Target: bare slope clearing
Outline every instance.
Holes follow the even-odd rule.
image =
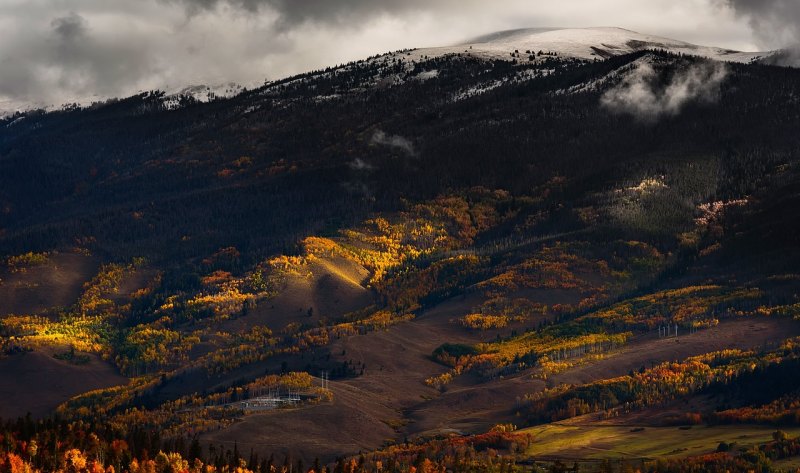
[[[100,264],[93,258],[73,253],[56,253],[50,255],[46,264],[26,268],[22,271],[12,273],[6,270],[0,271],[0,317],[11,314],[20,315],[39,315],[52,308],[68,306],[76,302],[81,293],[83,284],[91,279],[95,274]]]
[[[93,355],[89,355],[89,362],[79,365],[55,359],[52,355],[59,350],[53,349],[45,349],[0,360],[0,417],[11,418],[22,416],[29,412],[35,417],[45,416],[52,412],[58,405],[72,397],[91,390],[109,387],[127,383],[127,378],[119,375],[113,367]]]
[[[722,321],[718,326],[676,338],[659,339],[655,334],[643,336],[635,340],[624,349],[600,361],[582,366],[552,377],[555,383],[574,384],[583,384],[594,381],[624,375],[633,370],[637,370],[644,366],[648,368],[655,364],[666,361],[676,361],[702,354],[727,349],[743,349],[758,348],[766,344],[779,342],[789,337],[800,335],[800,323],[785,319],[764,317],[729,320]]]
[[[276,297],[261,302],[245,317],[223,324],[222,329],[230,332],[241,331],[256,325],[266,325],[277,333],[293,323],[315,325],[320,319],[335,320],[350,312],[369,306],[373,301],[373,295],[363,284],[369,274],[366,269],[354,262],[340,257],[316,258],[308,265],[306,273],[288,276],[284,287]]]

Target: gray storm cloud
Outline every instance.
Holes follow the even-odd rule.
[[[68,41],[73,41],[85,35],[87,27],[86,24],[86,20],[73,12],[67,16],[52,20],[51,25],[53,27],[53,31],[63,40]]]
[[[784,52],[772,58],[773,62],[786,65],[800,66],[800,1],[796,0],[722,0],[739,15],[747,19],[757,39],[762,47],[769,49],[784,48]]]
[[[38,97],[45,100],[60,98],[65,101],[74,96],[82,97],[100,94],[114,94],[121,87],[131,87],[142,73],[149,72],[147,51],[141,41],[128,41],[94,37],[89,22],[79,14],[70,13],[51,20],[48,26],[38,33],[26,32],[0,51],[0,97]],[[62,94],[67,89],[70,95]]]
[[[82,17],[74,12],[69,15],[55,19],[51,22],[52,34],[48,42],[50,46],[50,64],[59,84],[83,94],[108,94],[121,85],[130,85],[135,83],[138,75],[150,69],[147,51],[135,43],[112,42],[92,36],[89,23]]]
[[[726,65],[711,61],[693,65],[677,73],[664,84],[659,79],[658,74],[649,62],[641,62],[616,86],[605,93],[601,99],[601,104],[614,112],[631,115],[643,121],[652,122],[666,116],[677,116],[685,106],[692,102],[703,102],[710,103],[718,100],[721,86],[728,74]]]
[[[169,3],[178,3],[185,6],[191,14],[206,10],[212,10],[223,4],[252,13],[256,13],[264,9],[274,12],[278,17],[278,24],[285,27],[308,21],[330,23],[348,23],[353,26],[355,21],[360,21],[373,16],[402,14],[409,11],[432,10],[445,11],[449,8],[465,8],[480,4],[480,0],[313,0],[162,0]]]

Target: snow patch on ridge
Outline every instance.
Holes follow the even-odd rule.
[[[599,60],[649,49],[661,49],[673,53],[700,56],[721,61],[748,63],[770,54],[763,52],[740,52],[722,48],[696,45],[690,43],[657,36],[643,34],[620,28],[602,27],[600,28],[565,28],[559,29],[545,28],[525,29],[494,33],[468,42],[448,47],[421,48],[398,56],[409,60],[418,60],[427,57],[436,57],[452,54],[463,54],[474,57],[489,60],[517,58],[521,63],[530,62],[530,56],[541,57],[539,53],[550,53],[555,56],[587,60]]]

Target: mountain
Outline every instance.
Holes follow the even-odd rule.
[[[677,54],[695,55],[722,61],[741,62],[746,63],[762,58],[779,58],[779,52],[742,52],[713,47],[701,46],[662,37],[641,34],[625,29],[608,27],[604,28],[535,28],[504,31],[482,36],[454,46],[423,48],[391,54],[406,61],[426,57],[437,57],[453,54],[466,54],[472,57],[488,60],[515,58],[521,61],[529,61],[540,52],[559,55],[568,58],[589,59],[602,59],[649,49],[658,49]],[[219,98],[227,98],[240,92],[245,88],[253,88],[253,84],[246,86],[231,82],[220,84],[203,84],[174,87],[165,86],[167,101],[174,107],[179,105],[181,97],[204,101]],[[37,108],[52,110],[59,108],[59,104],[38,104],[20,103],[10,100],[0,102],[0,117],[11,115],[16,111]],[[67,103],[85,106],[110,99],[96,96],[82,99],[72,99]]]
[[[463,53],[475,57],[486,59],[507,59],[512,53],[522,61],[529,60],[530,55],[537,55],[541,52],[555,54],[565,57],[592,60],[612,57],[650,49],[659,49],[675,54],[695,55],[717,60],[747,63],[770,54],[763,52],[741,52],[716,47],[700,46],[681,41],[655,36],[642,34],[621,28],[602,27],[598,28],[541,28],[510,30],[479,37],[467,42],[450,47],[424,48],[414,51],[414,55],[433,57],[446,54]]]
[[[800,70],[742,60],[725,63],[690,53],[691,46],[614,29],[502,32],[458,48],[401,51],[275,81],[224,99],[170,105],[166,93],[146,93],[92,107],[25,113],[0,120],[0,386],[3,436],[0,467],[31,464],[40,470],[137,465],[156,471],[243,470],[385,471],[564,471],[574,463],[584,471],[615,468],[648,471],[773,471],[797,461],[800,337],[798,210],[800,206]],[[538,46],[551,48],[532,59],[521,50]],[[618,53],[592,57],[593,47]]]

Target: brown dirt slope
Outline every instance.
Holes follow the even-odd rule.
[[[53,350],[43,350],[14,356],[0,360],[0,417],[9,418],[23,416],[29,412],[34,416],[45,416],[54,410],[58,405],[72,397],[88,391],[127,383],[127,379],[117,373],[113,367],[94,356],[90,356],[89,363],[78,365],[52,358]]]
[[[95,275],[99,264],[94,258],[82,255],[69,253],[52,253],[46,264],[28,268],[20,272],[13,273],[3,269],[0,273],[0,317],[11,314],[22,315],[39,315],[54,307],[63,307],[75,303],[80,295],[84,283]]]
[[[787,319],[762,317],[725,320],[715,327],[676,338],[660,339],[654,334],[637,338],[623,350],[597,362],[579,367],[553,377],[554,383],[582,384],[600,379],[605,379],[623,375],[632,370],[637,370],[644,366],[649,369],[653,364],[665,361],[676,361],[702,354],[725,349],[740,349],[757,348],[765,344],[781,341],[789,337],[800,335],[800,323]]]
[[[653,364],[681,359],[728,348],[757,348],[767,343],[777,342],[794,335],[800,335],[800,323],[791,320],[774,318],[725,320],[718,326],[676,339],[660,339],[655,335],[647,335],[635,339],[626,347],[602,360],[582,365],[551,377],[547,384],[583,384],[624,375],[643,366],[649,367]],[[454,430],[469,432],[481,432],[500,422],[515,422],[512,412],[517,399],[546,387],[545,381],[530,378],[531,372],[527,371],[514,376],[473,385],[458,383],[436,399],[419,405],[409,412],[409,418],[415,421],[409,425],[409,434],[429,434],[441,431]]]
[[[321,319],[336,320],[346,314],[368,306],[373,303],[373,294],[363,284],[368,276],[368,271],[360,265],[344,258],[318,258],[308,265],[308,275],[293,275],[288,277],[285,286],[276,297],[260,303],[244,317],[223,324],[221,329],[232,332],[245,330],[250,326],[265,325],[278,332],[293,323],[314,325]]]

